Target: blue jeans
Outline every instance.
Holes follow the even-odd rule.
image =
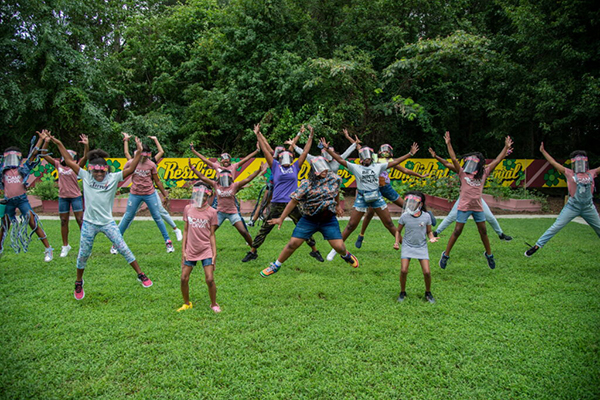
[[[213,264],[212,258],[208,258],[206,259],[200,260],[203,267],[209,266]],[[184,261],[184,265],[192,267],[194,267],[197,265],[198,261],[194,261],[186,260]]]
[[[303,215],[301,219],[298,222],[292,234],[292,237],[308,240],[314,233],[321,232],[325,240],[329,240],[342,239],[342,236],[337,218],[333,215],[329,219],[322,221],[318,221],[312,220]]]
[[[173,229],[177,228],[175,223],[171,217],[168,211],[163,207],[162,202],[159,196],[158,191],[155,191],[154,195],[156,196],[158,203],[160,214],[165,223],[172,227]],[[134,213],[134,215],[138,213],[137,212],[141,206],[141,201]],[[128,226],[125,227],[125,231],[129,228],[130,222]]]
[[[126,212],[119,225],[119,229],[122,235],[124,233],[131,223],[142,201],[145,202],[165,241],[170,240],[169,236],[159,210],[158,204],[160,204],[159,198],[153,193],[149,195],[138,195],[130,194],[129,197]]]
[[[382,196],[391,202],[395,202],[400,196],[395,190],[390,183],[387,183],[386,185],[378,187]]]
[[[576,201],[571,197],[568,202],[563,208],[553,225],[539,238],[536,244],[537,246],[542,247],[565,226],[576,217],[581,216],[594,230],[600,238],[600,217],[596,209],[591,201],[586,204],[582,204]]]
[[[79,196],[75,198],[65,198],[59,197],[58,204],[59,202],[59,214],[69,213],[72,207],[73,212],[79,212],[83,211],[83,205],[82,196]]]
[[[482,206],[486,221],[491,225],[495,232],[500,236],[503,232],[496,218],[495,218],[486,202],[482,198]],[[458,205],[459,201],[457,200],[452,209],[446,218],[442,222],[436,230],[438,234],[442,232],[452,223],[456,220],[457,213],[458,209]]]
[[[23,195],[13,197],[7,199],[7,203],[5,209],[5,215],[7,215],[12,222],[16,222],[16,209],[19,209],[23,217],[27,216],[32,209],[27,197],[27,194],[21,194]]]

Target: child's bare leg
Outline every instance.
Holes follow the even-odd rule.
[[[423,273],[425,284],[426,293],[427,292],[431,292],[431,275],[429,263],[429,260],[425,259],[421,259],[423,260],[419,260],[420,262]]]
[[[463,230],[465,223],[462,223],[456,222],[454,231],[451,235],[449,240],[445,251],[445,255],[449,256],[452,249],[458,238],[461,234]]]
[[[331,239],[333,240],[329,240],[329,242],[332,248],[335,249],[338,254],[342,256],[345,256],[348,252],[342,239]]]
[[[138,260],[134,260],[134,261],[130,263],[131,266],[135,271],[138,275],[142,273],[141,269],[137,261]]]
[[[190,275],[193,269],[193,267],[183,264],[182,265],[182,271],[180,285],[183,299],[184,303],[189,305],[189,281]]]
[[[35,232],[42,242],[45,247],[48,248],[50,247],[49,242],[45,233],[41,226],[37,223],[37,218],[32,211],[30,211],[29,220],[29,224],[32,229],[36,231]]]
[[[391,234],[395,237],[397,228],[396,227],[393,222],[389,213],[389,210],[387,207],[384,209],[379,208],[374,210],[380,218],[385,227],[386,227]]]
[[[239,221],[234,224],[234,226],[245,240],[248,245],[252,247],[252,238],[248,231],[246,229],[242,221]]]
[[[74,212],[74,215],[78,225],[79,225],[80,229],[81,229],[83,222],[83,211],[76,211],[78,212]]]
[[[487,255],[492,255],[492,252],[489,240],[489,238],[487,234],[486,224],[484,220],[483,222],[476,222],[482,242],[484,245],[486,252]]]
[[[372,207],[368,208],[365,216],[364,217],[361,228],[360,236],[364,236],[367,229],[375,213],[375,212]]]
[[[295,251],[299,246],[305,242],[305,239],[298,238],[292,237],[281,252],[277,259],[280,263],[282,263],[286,261]]]
[[[211,307],[217,306],[216,298],[217,290],[216,285],[214,281],[214,272],[215,268],[214,264],[212,264],[204,267],[205,277],[205,281],[208,287],[209,296],[211,303]]]
[[[401,258],[401,267],[400,280],[401,292],[405,292],[407,278],[409,267],[410,259],[403,258],[402,260]]]
[[[61,237],[62,235],[63,246],[67,246],[69,244],[68,240],[69,226],[69,213],[61,213],[59,214],[61,225]]]
[[[353,209],[351,212],[350,218],[343,232],[342,233],[342,238],[344,242],[357,227],[360,221],[365,212],[361,212],[356,210],[357,209]]]

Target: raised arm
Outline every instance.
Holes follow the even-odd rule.
[[[122,136],[123,134],[124,153],[125,157],[127,160],[131,160],[132,158],[129,151],[129,141],[131,137],[132,136],[125,132],[121,132]]]
[[[158,162],[164,156],[165,152],[158,140],[156,136],[147,136],[152,140],[153,140],[158,150],[158,151],[154,158]]]
[[[263,175],[266,173],[267,169],[267,165],[266,163],[262,163],[260,167],[260,168],[255,171],[250,175],[244,179],[240,181],[239,182],[239,186],[240,188],[244,186],[249,183],[259,175],[261,174]]]
[[[329,143],[327,142],[326,142],[325,138],[321,138],[320,141],[327,153],[331,155],[334,160],[335,160],[341,165],[347,168],[348,164],[346,160],[342,158],[335,152],[329,147]]]
[[[259,150],[259,149],[257,144],[257,149],[243,158],[238,162],[235,164],[242,165],[252,158],[256,156],[258,154]]]
[[[200,159],[207,165],[214,169],[215,169],[214,163],[195,150],[194,145],[193,143],[190,143],[190,149],[194,155],[195,155]]]
[[[499,163],[505,158],[509,151],[512,147],[513,142],[509,135],[505,139],[505,145],[500,153],[488,166],[490,172],[494,170]],[[564,168],[563,171],[564,173]]]
[[[454,165],[436,154],[434,150],[431,148],[429,148],[429,151],[432,157],[434,158],[443,165],[447,168],[456,173],[458,173],[458,170],[455,169]]]
[[[544,147],[544,143],[542,142],[540,146],[540,151],[542,154],[551,165],[559,172],[564,175],[565,171],[565,167],[559,163],[546,151]]]
[[[64,159],[65,160],[65,164],[69,167],[77,174],[79,174],[80,169],[79,165],[75,162],[64,146],[61,141],[56,138],[52,136],[48,133],[50,139],[57,147],[58,148],[61,155]]]
[[[403,173],[410,176],[414,176],[423,179],[427,177],[427,175],[423,175],[418,173],[414,171],[403,167],[399,165],[398,165],[394,167],[396,168],[395,169],[399,170]]]
[[[214,181],[213,181],[208,178],[194,167],[193,162],[192,164],[191,159],[188,158],[188,164],[190,168],[202,182],[212,187],[214,187]]]
[[[38,134],[38,138],[34,149],[29,157],[27,161],[29,162],[33,162],[38,154],[39,150],[43,144],[44,138],[43,134],[39,132],[35,132]],[[48,132],[49,135],[49,131],[45,131]],[[45,130],[41,131],[44,132],[44,131]]]
[[[133,173],[137,167],[142,157],[142,151],[143,151],[141,142],[139,138],[135,137],[134,137],[136,145],[136,151],[133,158],[131,162],[127,167],[123,169],[122,174],[123,172],[123,179],[125,179]]]
[[[89,140],[87,135],[82,134],[81,136],[80,134],[80,139],[79,143],[85,144],[84,145],[84,153],[80,160],[79,159],[78,165],[82,168],[84,167],[87,162],[89,149]]]
[[[272,167],[273,161],[273,151],[270,147],[266,141],[266,140],[260,131],[260,124],[256,124],[254,127],[254,132],[257,138],[257,140],[269,167]]]
[[[458,171],[460,171],[460,164],[457,159],[455,153],[451,144],[451,140],[449,131],[447,131],[444,136],[444,139],[447,146],[448,152],[455,170],[456,170],[458,174]]]
[[[419,148],[417,143],[416,142],[412,144],[411,149],[407,154],[391,161],[387,163],[387,168],[393,168],[397,166],[400,163],[413,156],[418,152]]]
[[[44,159],[47,163],[54,165],[54,160],[55,159],[48,155],[47,150],[50,140],[51,140],[47,130],[42,130],[41,134],[40,132],[40,137],[43,137],[43,144],[40,150],[40,157]]]
[[[312,126],[308,126],[310,132],[309,137],[306,143],[302,153],[299,157],[298,159],[298,163],[299,167],[303,167],[302,166],[307,157],[307,155],[312,145],[314,135],[314,131]]]

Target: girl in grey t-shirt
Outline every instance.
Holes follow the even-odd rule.
[[[427,211],[425,203],[425,195],[417,191],[410,191],[405,194],[403,213],[399,220],[394,247],[397,251],[402,244],[400,281],[401,287],[401,291],[397,302],[403,302],[406,296],[406,291],[405,291],[409,265],[412,258],[418,259],[421,265],[424,277],[426,291],[424,296],[429,303],[436,303],[431,293],[431,277],[427,244],[427,237],[431,243],[435,242],[439,239],[433,236],[431,225],[431,217]],[[404,237],[401,235],[403,228],[406,228]]]

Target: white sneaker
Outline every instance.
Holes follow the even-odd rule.
[[[117,251],[116,247],[112,246],[110,250],[110,253],[114,255],[118,254],[118,249]]]
[[[53,260],[53,249],[51,246],[44,251],[45,256],[44,259],[45,262],[49,262]]]
[[[61,253],[60,252],[60,257],[66,257],[71,249],[72,249],[70,245],[66,245],[68,246],[62,246]]]
[[[177,228],[174,230],[176,237],[177,241],[182,241],[183,235],[181,230]]]
[[[332,249],[329,253],[326,258],[329,261],[333,261],[334,258],[337,253],[335,249]]]
[[[167,253],[172,253],[174,252],[174,248],[170,239],[166,243],[166,249]]]

